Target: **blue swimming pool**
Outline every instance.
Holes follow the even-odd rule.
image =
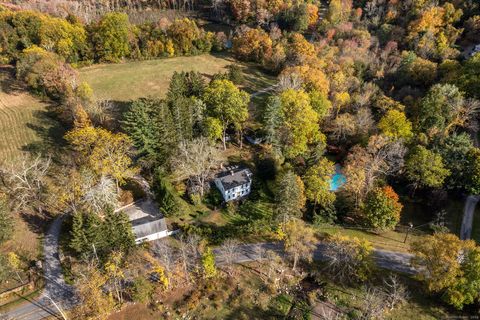
[[[335,167],[335,172],[332,177],[330,183],[330,190],[332,191],[336,191],[346,183],[346,179],[345,175],[343,175],[341,166],[338,164],[336,164]]]

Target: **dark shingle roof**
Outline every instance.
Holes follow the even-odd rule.
[[[219,179],[223,186],[224,190],[229,190],[234,188],[251,182],[252,172],[247,168],[235,168],[237,169],[228,170],[221,173],[217,175],[217,179]]]

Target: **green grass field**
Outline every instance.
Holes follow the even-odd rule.
[[[164,59],[131,62],[120,64],[104,64],[87,67],[80,69],[80,79],[90,84],[93,89],[97,99],[104,99],[118,101],[126,101],[137,98],[150,96],[157,97],[163,97],[167,91],[172,74],[176,71],[196,71],[209,78],[214,74],[220,72],[225,72],[228,65],[236,63],[240,65],[243,69],[245,78],[244,89],[250,92],[254,92],[271,85],[275,82],[275,78],[264,74],[256,67],[250,64],[238,63],[233,59],[225,56],[203,55],[197,56],[168,58]]]
[[[29,93],[15,81],[12,75],[13,71],[11,67],[0,67],[0,160],[11,160],[16,158],[21,155],[22,150],[30,149],[35,143],[42,142],[41,133],[47,126],[45,117],[47,104],[42,102],[37,98]]]

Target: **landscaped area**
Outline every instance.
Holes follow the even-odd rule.
[[[275,77],[269,76],[264,73],[256,66],[236,61],[228,55],[217,55],[206,54],[198,56],[166,58],[162,59],[113,64],[104,64],[87,67],[80,69],[80,79],[90,84],[97,99],[119,101],[126,101],[143,97],[164,97],[168,89],[171,77],[174,72],[189,71],[198,72],[208,79],[214,74],[227,71],[227,66],[234,64],[239,64],[243,71],[245,79],[243,86],[248,92],[255,92],[275,83]]]
[[[12,67],[2,67],[0,73],[0,160],[12,160],[20,156],[23,151],[36,148],[42,143],[43,135],[48,132],[52,121],[47,115],[46,107],[48,105],[27,91],[25,87],[18,84],[14,77]]]

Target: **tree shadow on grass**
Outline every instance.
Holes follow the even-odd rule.
[[[15,74],[15,67],[14,67],[10,65],[3,65],[1,66],[0,67],[0,89],[7,94],[11,94],[17,92],[25,90],[25,85],[16,79]]]
[[[35,120],[31,123],[27,123],[27,127],[33,130],[39,138],[39,140],[30,143],[24,146],[21,150],[34,154],[41,154],[45,156],[50,156],[54,159],[59,156],[66,145],[66,141],[63,138],[66,132],[66,129],[56,116],[54,112],[46,110],[41,110],[34,113]]]
[[[20,219],[21,218],[27,225],[28,229],[32,232],[36,234],[42,234],[46,232],[48,228],[49,224],[48,222],[53,218],[46,212],[42,215],[32,212],[23,210],[19,212]]]

